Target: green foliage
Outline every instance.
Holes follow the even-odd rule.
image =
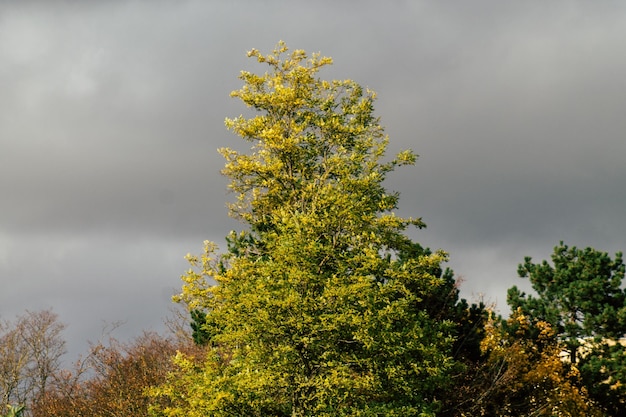
[[[561,242],[552,255],[552,265],[545,261],[539,264],[533,264],[528,256],[519,267],[519,276],[528,277],[537,296],[523,294],[516,286],[508,291],[508,303],[514,311],[519,310],[535,322],[544,321],[552,325],[560,340],[564,342],[571,361],[580,369],[583,382],[591,397],[604,406],[608,415],[624,415],[626,411],[626,391],[622,385],[625,381],[624,366],[626,359],[624,349],[618,340],[626,333],[626,294],[622,288],[625,271],[621,253],[617,253],[613,259],[606,253],[590,248],[580,250],[575,247],[570,248]]]
[[[200,346],[204,346],[208,344],[211,340],[212,336],[208,329],[208,325],[206,319],[206,313],[201,310],[195,309],[190,311],[191,321],[190,325],[192,329],[192,338],[195,344]]]
[[[25,409],[25,406],[22,405],[18,406],[7,405],[8,410],[7,414],[4,415],[4,417],[20,417],[22,416]]]
[[[249,155],[222,148],[226,163],[223,174],[231,179],[230,188],[238,198],[229,206],[231,214],[249,227],[228,237],[228,253],[219,256],[213,243],[206,242],[203,256],[187,256],[192,267],[183,278],[184,284],[180,299],[193,311],[203,311],[211,328],[213,348],[201,366],[193,359],[179,354],[176,360],[181,370],[154,393],[172,399],[172,407],[154,412],[169,416],[434,416],[455,365],[451,357],[455,327],[441,315],[441,290],[457,300],[441,267],[447,254],[423,250],[403,233],[408,226],[424,227],[422,220],[395,216],[399,194],[386,191],[382,181],[399,165],[413,164],[417,157],[410,151],[402,152],[389,162],[382,162],[388,139],[373,112],[374,94],[352,81],[325,81],[317,78],[317,72],[332,61],[328,58],[298,50],[290,53],[282,42],[269,56],[253,50],[248,55],[269,67],[264,75],[242,72],[243,88],[231,94],[259,112],[255,117],[226,119],[226,127],[253,144]]]
[[[626,385],[623,384],[626,380],[626,348],[623,344],[605,340],[599,343],[595,343],[592,348],[583,356],[580,362],[580,371],[584,382],[592,398],[602,405],[605,411],[605,415],[616,416],[622,416],[626,411]]]

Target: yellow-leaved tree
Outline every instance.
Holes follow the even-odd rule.
[[[226,119],[228,129],[253,144],[249,154],[222,148],[226,163],[224,171],[237,198],[230,206],[230,213],[245,225],[243,232],[229,234],[227,251],[220,254],[213,243],[207,241],[202,256],[187,256],[192,268],[184,275],[182,292],[177,298],[194,311],[201,311],[211,352],[201,364],[182,354],[175,358],[179,368],[166,383],[154,389],[152,394],[170,399],[171,406],[152,410],[158,416],[434,416],[455,364],[451,356],[454,326],[442,316],[442,287],[457,296],[441,266],[447,254],[426,250],[405,235],[408,226],[424,227],[422,220],[395,216],[399,196],[382,186],[386,175],[400,165],[413,165],[417,156],[406,150],[387,162],[383,161],[388,140],[374,112],[375,94],[350,80],[326,81],[318,78],[318,72],[332,62],[330,58],[289,49],[281,42],[272,53],[265,55],[253,49],[248,55],[269,68],[263,75],[242,71],[243,87],[231,94],[259,113],[252,117]]]
[[[516,309],[506,321],[497,320],[492,316],[485,327],[485,336],[481,344],[486,357],[474,375],[473,385],[474,391],[465,400],[463,416],[492,416],[511,417],[515,416],[576,417],[580,416],[597,417],[605,415],[589,397],[587,390],[581,386],[580,372],[576,365],[565,360],[566,346],[558,340],[556,332],[550,323],[543,321],[534,322],[519,309]]]

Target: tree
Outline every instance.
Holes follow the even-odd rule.
[[[243,88],[231,94],[258,112],[255,117],[226,119],[226,127],[253,144],[251,154],[222,148],[226,163],[222,173],[231,179],[229,188],[238,195],[229,212],[247,226],[243,232],[229,234],[226,254],[218,254],[215,244],[206,241],[203,256],[187,256],[192,267],[183,277],[184,285],[178,300],[186,303],[190,311],[201,310],[206,314],[212,349],[201,368],[181,354],[176,358],[181,372],[154,392],[179,404],[160,411],[163,415],[262,416],[426,416],[435,414],[455,363],[451,358],[454,325],[433,312],[439,289],[445,284],[440,264],[448,258],[442,251],[432,253],[414,244],[404,233],[408,226],[424,227],[422,220],[395,216],[399,195],[384,188],[383,181],[397,166],[414,164],[416,157],[411,151],[403,151],[390,161],[382,163],[388,140],[373,110],[375,94],[350,80],[327,81],[317,78],[318,71],[332,62],[330,58],[297,50],[290,52],[282,42],[267,56],[253,49],[248,55],[269,67],[264,75],[242,72]]]
[[[537,296],[527,295],[515,287],[509,289],[507,301],[513,310],[519,310],[535,322],[544,321],[552,325],[559,339],[564,342],[571,362],[579,368],[585,385],[593,398],[603,405],[609,415],[624,415],[626,411],[626,390],[623,369],[626,362],[625,350],[618,340],[626,333],[626,294],[622,288],[625,271],[621,253],[617,252],[613,260],[607,253],[588,248],[581,250],[574,247],[570,248],[562,243],[554,249],[551,266],[546,260],[539,264],[533,264],[528,256],[518,270],[520,277],[528,277]]]
[[[49,387],[60,367],[60,360],[65,351],[65,342],[61,337],[61,333],[66,326],[58,322],[58,316],[49,310],[36,312],[28,311],[24,314],[17,317],[15,321],[0,321],[0,390],[1,400],[0,407],[4,408],[12,404],[26,405],[25,414],[30,413],[29,406],[44,394]]]
[[[95,417],[148,416],[149,408],[154,402],[153,398],[146,393],[148,389],[163,382],[168,372],[173,370],[173,365],[170,359],[180,350],[190,354],[201,351],[189,340],[172,338],[153,333],[145,333],[128,343],[123,343],[115,339],[110,339],[108,345],[100,342],[93,345],[88,355],[77,362],[72,370],[57,373],[57,383],[42,396],[33,406],[33,416],[58,417],[87,416]]]
[[[575,365],[563,361],[561,357],[562,347],[551,324],[544,321],[532,321],[518,309],[511,316],[506,322],[491,316],[485,329],[486,335],[481,344],[486,360],[479,365],[473,374],[474,379],[458,405],[466,416],[484,415],[505,417],[510,416],[600,416],[604,415],[594,402],[590,400],[586,389],[580,386],[580,373]]]

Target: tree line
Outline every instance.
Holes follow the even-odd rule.
[[[406,150],[386,160],[388,138],[374,111],[375,93],[350,80],[322,80],[317,74],[333,60],[300,50],[291,51],[281,42],[269,55],[251,50],[248,55],[267,68],[263,74],[242,71],[243,87],[230,94],[255,112],[226,120],[226,127],[252,145],[249,152],[219,149],[227,161],[223,170],[235,199],[229,205],[230,215],[242,222],[243,230],[228,234],[224,251],[208,240],[201,255],[186,255],[191,267],[183,276],[182,292],[174,298],[189,311],[190,336],[171,338],[147,333],[129,344],[94,345],[90,354],[71,371],[58,370],[58,355],[64,345],[56,339],[49,363],[31,353],[19,383],[2,382],[5,404],[23,405],[32,416],[285,416],[620,416],[626,413],[625,352],[621,339],[626,332],[626,292],[622,289],[625,270],[621,252],[612,257],[602,251],[557,245],[550,261],[535,263],[528,257],[518,266],[519,277],[529,280],[535,293],[528,295],[513,286],[507,294],[510,317],[501,317],[481,301],[471,304],[459,297],[459,283],[446,264],[448,253],[434,251],[409,238],[406,230],[426,227],[422,219],[397,216],[399,194],[385,188],[385,178],[399,167],[416,163],[417,155]],[[54,333],[62,328],[52,319]],[[35,320],[37,314],[29,314],[24,321]]]

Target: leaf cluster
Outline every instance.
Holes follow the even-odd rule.
[[[249,154],[222,148],[226,163],[223,173],[231,180],[229,187],[237,196],[229,211],[247,226],[246,230],[228,235],[228,252],[220,255],[215,245],[207,241],[202,256],[187,256],[192,267],[184,277],[183,291],[176,299],[185,303],[192,311],[201,311],[204,328],[210,336],[211,353],[200,369],[182,355],[176,359],[181,371],[158,392],[180,404],[162,411],[167,416],[185,415],[318,416],[433,415],[439,406],[442,389],[449,384],[448,374],[456,365],[451,355],[456,327],[440,314],[438,296],[449,291],[449,275],[443,274],[441,264],[447,260],[446,253],[425,251],[403,233],[410,226],[424,227],[422,220],[395,216],[399,194],[387,191],[382,182],[397,166],[415,163],[416,155],[404,150],[389,162],[383,162],[388,140],[373,110],[375,95],[352,81],[324,81],[317,77],[318,71],[333,61],[316,53],[310,57],[300,49],[290,52],[282,43],[268,56],[254,50],[248,54],[270,69],[263,75],[242,72],[243,87],[231,94],[259,112],[254,117],[226,119],[226,127],[253,145]]]

